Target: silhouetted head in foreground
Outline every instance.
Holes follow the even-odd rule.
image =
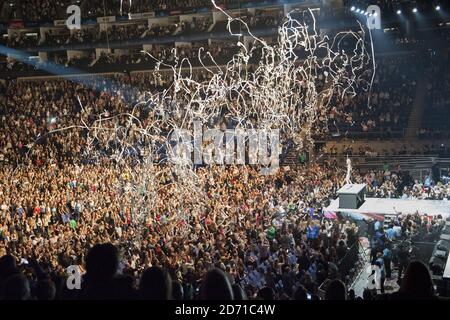
[[[305,286],[300,285],[295,292],[294,296],[294,300],[307,300],[307,290],[303,287]]]
[[[118,255],[118,251],[116,247],[110,243],[104,244],[98,244],[91,248],[87,255],[86,259],[86,263],[87,279],[91,282],[103,282],[111,280],[117,272],[119,261]]]
[[[123,275],[117,276],[115,277],[114,282],[114,290],[115,288],[114,297],[115,299],[128,300],[135,299],[136,297],[136,293],[134,287],[134,279],[131,275],[127,275],[121,274]]]
[[[246,295],[244,291],[241,286],[237,284],[233,284],[232,287],[233,292],[234,300],[238,300],[240,301],[244,300],[248,300]]]
[[[412,261],[408,266],[404,275],[399,292],[403,294],[409,298],[425,299],[434,297],[434,291],[433,284],[430,273],[427,267],[422,262],[418,261]]]
[[[262,287],[258,292],[258,299],[263,300],[274,300],[274,293],[272,289],[268,287]]]
[[[16,259],[11,255],[5,255],[0,258],[0,280],[5,278],[14,273],[18,272],[16,261]]]
[[[179,281],[172,281],[172,298],[175,300],[180,301],[178,300],[183,300],[184,296],[184,291],[183,287]]]
[[[233,292],[228,278],[222,270],[218,269],[213,269],[207,273],[203,280],[200,291],[200,296],[202,300],[233,300]]]
[[[354,289],[350,289],[348,292],[348,299],[351,300],[355,300],[356,298],[355,290]]]
[[[368,301],[373,299],[372,295],[372,291],[370,289],[366,288],[365,290],[364,288],[363,295],[363,300],[364,300]]]
[[[37,299],[40,300],[53,300],[55,299],[56,291],[56,287],[54,282],[50,279],[43,279],[38,282],[35,289],[35,294]]]
[[[334,280],[329,283],[329,284],[326,290],[325,295],[325,300],[346,300],[346,287],[344,283],[340,280]]]
[[[151,300],[170,300],[172,297],[172,281],[170,276],[168,272],[159,267],[154,267],[149,268],[144,271],[141,277],[139,287],[140,295],[142,299]]]
[[[23,274],[17,273],[7,278],[5,282],[4,295],[4,300],[26,300],[30,298],[30,288],[28,280]]]

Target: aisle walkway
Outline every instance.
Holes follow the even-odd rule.
[[[363,250],[366,257],[366,262],[364,267],[351,288],[355,290],[356,297],[357,296],[363,297],[364,290],[367,286],[367,281],[368,277],[371,273],[372,267],[370,263],[370,250],[369,243],[367,238],[360,238],[360,242],[363,247]],[[391,293],[396,291],[399,289],[399,285],[397,284],[397,280],[398,270],[393,268],[391,278],[385,280],[385,293]],[[379,289],[379,285],[377,282],[378,293],[382,293]]]
[[[370,263],[367,263],[363,270],[357,279],[352,287],[355,291],[356,296],[362,297],[364,290],[367,286],[367,279],[371,272],[371,267]],[[392,270],[392,275],[391,279],[386,279],[385,284],[385,293],[390,293],[395,292],[399,289],[399,285],[397,283],[397,275],[398,273],[396,269]],[[378,283],[377,282],[378,293],[382,293],[380,292]]]

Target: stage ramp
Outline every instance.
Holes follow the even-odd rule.
[[[366,197],[364,203],[357,209],[339,208],[339,198],[332,201],[328,207],[324,208],[324,213],[338,213],[345,216],[349,216],[356,220],[366,219],[370,217],[381,220],[384,220],[385,216],[390,216],[400,214],[413,214],[417,212],[421,215],[435,216],[440,215],[444,217],[450,217],[450,201],[446,200],[427,200],[405,199],[379,198],[370,198]]]

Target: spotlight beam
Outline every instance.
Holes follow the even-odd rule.
[[[21,51],[0,45],[0,54],[7,56],[11,56],[12,58],[25,64],[36,67],[51,74],[59,76],[64,76],[65,79],[75,82],[80,83],[90,88],[89,82],[89,81],[82,79],[84,78],[79,75],[87,72],[75,68],[69,67],[64,67],[58,64],[51,62],[47,62],[43,65],[30,61],[31,55],[25,53]],[[105,89],[109,91],[113,91],[113,82],[106,78],[102,77],[105,82]],[[91,88],[95,90],[99,88]]]

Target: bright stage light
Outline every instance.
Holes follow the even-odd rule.
[[[396,14],[397,13],[399,15],[403,12],[401,10],[397,10]]]
[[[357,10],[356,8],[356,12],[359,13],[360,11],[359,7]]]
[[[352,6],[351,9],[351,11],[355,11],[355,6]]]
[[[435,8],[437,12],[438,11],[441,9],[439,5],[438,4]]]
[[[417,8],[413,8],[412,12],[415,13],[417,13],[418,9]]]

